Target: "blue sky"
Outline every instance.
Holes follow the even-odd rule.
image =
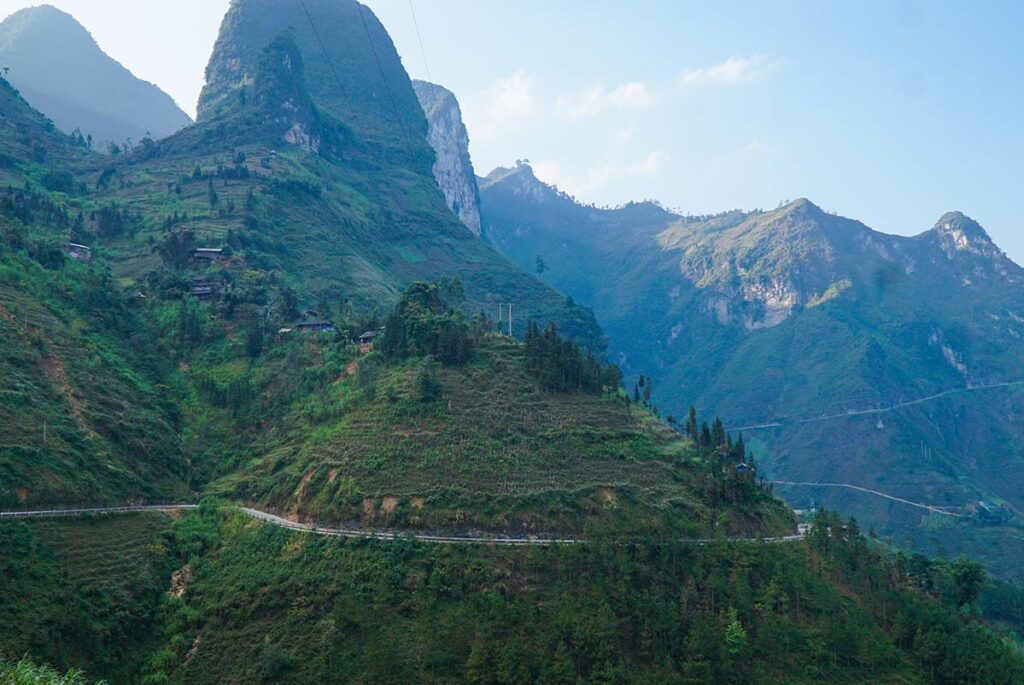
[[[431,78],[455,91],[463,106],[478,174],[526,157],[541,176],[588,202],[611,204],[652,197],[685,212],[705,213],[734,208],[767,208],[800,196],[886,232],[910,234],[929,228],[944,211],[957,208],[979,220],[1011,256],[1024,263],[1024,125],[1024,47],[1016,34],[1024,23],[1024,2],[914,2],[721,2],[569,0],[412,0],[427,59],[421,53],[408,0],[368,0],[392,36],[412,77]],[[53,0],[88,26],[103,48],[139,75],[160,85],[191,113],[226,0]],[[0,0],[0,16],[25,5],[24,0]]]
[[[1024,263],[1024,48],[1018,34],[1024,22],[1023,3],[817,2],[636,2],[520,0],[512,1],[413,0],[432,78],[458,93],[468,122],[478,174],[521,157],[531,159],[540,175],[586,200],[608,205],[648,197],[692,213],[774,206],[783,200],[806,196],[822,206],[887,232],[914,233],[928,228],[947,210],[960,209],[982,222],[1002,247]],[[391,32],[411,75],[426,77],[407,0],[370,1]]]

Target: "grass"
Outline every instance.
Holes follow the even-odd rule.
[[[162,513],[146,513],[117,516],[11,521],[0,522],[0,649],[6,656],[29,654],[60,669],[76,667],[114,682],[129,682],[156,638],[149,629],[175,563],[163,534],[171,528],[171,519]]]
[[[238,470],[213,481],[209,491],[234,499],[261,503],[290,514],[330,521],[358,522],[362,525],[576,534],[705,535],[715,530],[716,513],[706,504],[707,467],[692,445],[621,396],[545,393],[523,367],[521,344],[491,336],[467,367],[441,369],[442,399],[434,402],[418,401],[413,384],[419,360],[389,366],[374,356],[358,358],[327,352],[295,356],[294,350],[271,352],[255,381],[286,397],[289,380],[274,373],[289,373],[295,360],[304,358],[305,375],[326,379],[316,387],[310,387],[265,430],[270,441],[265,451],[253,453]],[[756,497],[726,525],[726,532],[781,530],[789,523],[782,511]],[[276,414],[267,404],[263,416]]]
[[[59,564],[69,573],[72,578],[90,592],[124,594],[131,578],[141,568],[164,561],[167,549],[160,544],[160,533],[170,529],[171,519],[165,514],[156,511],[121,515],[92,515],[79,519],[44,519],[30,520],[29,524],[35,535],[53,551]]]

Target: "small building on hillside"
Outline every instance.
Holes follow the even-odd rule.
[[[218,262],[224,260],[224,253],[222,248],[207,248],[197,248],[193,251],[192,258],[197,261],[214,262]]]
[[[211,279],[203,275],[197,275],[192,278],[189,294],[201,300],[208,300],[216,298],[220,293],[223,288],[221,281]]]
[[[309,321],[300,323],[295,326],[296,329],[301,332],[334,332],[334,322],[329,320],[323,320],[321,321]]]
[[[92,255],[91,248],[84,245],[68,242],[63,244],[64,251],[70,258],[87,263],[92,263]]]
[[[735,470],[737,474],[741,474],[752,473],[756,470],[754,466],[746,463],[741,463],[735,466]]]
[[[360,354],[368,354],[373,351],[374,343],[376,339],[380,336],[383,331],[383,327],[378,329],[367,331],[358,336],[353,342],[359,346]]]

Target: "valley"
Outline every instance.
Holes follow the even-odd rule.
[[[382,19],[356,0],[232,0],[212,50],[194,124],[166,94],[114,62],[72,17],[51,7],[21,10],[0,24],[0,51],[20,79],[0,77],[0,682],[23,683],[671,683],[1024,683],[1020,508],[1024,274],[970,217],[952,212],[918,237],[887,236],[800,199],[769,210],[686,217],[650,201],[601,210],[538,180],[527,162],[477,178],[459,100],[445,87],[411,78]],[[92,64],[99,87],[51,80],[43,56]],[[33,87],[45,85],[71,102],[54,104]],[[96,92],[124,93],[130,107]],[[56,35],[68,50],[46,50]]]
[[[957,212],[942,217],[934,228],[911,238],[885,235],[800,200],[769,212],[731,212],[709,217],[683,217],[646,202],[609,210],[583,206],[539,181],[527,165],[492,172],[481,184],[485,237],[525,269],[541,257],[548,267],[541,277],[582,303],[591,304],[609,337],[609,353],[624,369],[627,383],[645,373],[653,383],[652,401],[664,415],[682,416],[691,404],[721,415],[732,435],[744,434],[771,481],[841,483],[855,488],[778,487],[796,509],[822,504],[847,512],[897,545],[937,552],[980,554],[1000,576],[1019,581],[1019,500],[1014,484],[1024,466],[1018,428],[1021,412],[1019,311],[1024,307],[1024,271],[1003,254],[979,225]],[[865,487],[969,514],[938,537],[927,513],[856,492]],[[988,558],[973,539],[1005,535],[1010,549]]]

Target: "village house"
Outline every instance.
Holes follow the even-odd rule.
[[[322,321],[310,321],[297,324],[295,327],[300,332],[334,332],[334,322],[329,320],[324,320]]]
[[[222,285],[219,281],[211,280],[206,276],[202,275],[197,275],[192,278],[192,283],[189,292],[192,296],[196,297],[201,300],[209,300],[217,297],[222,289]]]
[[[63,244],[63,248],[65,252],[70,258],[87,263],[92,263],[92,255],[91,248],[84,245],[68,242]]]
[[[359,336],[353,342],[359,345],[360,354],[367,354],[373,351],[374,341],[383,331],[383,327],[378,329],[365,332]]]
[[[198,261],[217,262],[224,260],[223,248],[196,248],[193,252],[192,256],[194,260]]]

